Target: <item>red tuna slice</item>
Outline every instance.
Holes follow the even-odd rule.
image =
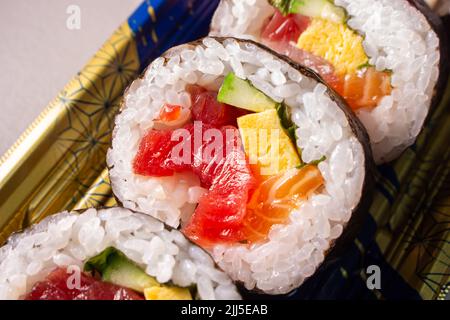
[[[238,129],[232,126],[225,126],[220,129],[197,122],[194,124],[190,124],[186,125],[182,128],[172,131],[151,129],[142,139],[138,149],[138,152],[133,162],[133,169],[135,173],[147,176],[171,176],[174,172],[193,171],[199,177],[203,187],[208,188],[212,185],[213,180],[216,175],[216,167],[225,156],[227,145],[229,150],[241,147]],[[227,140],[227,133],[229,136]]]
[[[173,132],[152,130],[144,138],[141,144],[145,149],[139,151],[134,163],[134,167],[139,169],[146,175],[155,175],[154,172],[170,174],[185,170],[190,170],[198,176],[203,187],[210,189],[200,200],[198,206],[184,232],[192,240],[206,247],[213,243],[239,241],[242,237],[242,224],[249,196],[256,184],[242,147],[238,129],[232,126],[224,126],[220,130],[209,125],[197,123],[185,126],[180,132],[183,139],[174,142],[171,138]],[[180,156],[178,154],[182,149],[191,151],[186,160],[182,151]]]
[[[35,284],[31,290],[24,299],[27,300],[72,300],[73,298],[71,294],[67,290],[63,290],[58,287],[52,283],[48,281],[43,281]]]
[[[197,85],[190,85],[185,89],[190,93],[192,105],[191,112],[194,121],[200,121],[205,125],[210,125],[219,128],[226,125],[231,125],[236,126],[237,124],[236,119],[240,116],[244,115],[248,113],[246,110],[240,109],[217,101],[217,92],[207,90]]]
[[[76,288],[70,289],[68,284],[72,284],[72,279],[68,278],[72,276],[72,273],[67,273],[66,269],[62,268],[57,268],[48,275],[46,279],[35,284],[29,293],[26,295],[25,300],[143,300],[143,298],[137,293],[132,290],[120,287],[112,284],[99,281],[88,275],[81,273],[79,278],[80,282]]]
[[[137,293],[132,290],[114,285],[112,284],[98,281],[93,284],[85,291],[76,296],[73,300],[144,300],[144,298]]]
[[[194,170],[202,180],[202,169],[195,171],[196,167],[202,167],[202,152],[208,143],[205,143],[203,139],[205,131],[212,130],[221,131],[211,126],[199,123],[195,125],[191,124],[186,125],[182,128],[172,131],[151,129],[142,139],[139,146],[138,151],[133,161],[133,169],[135,173],[147,176],[169,176],[176,172],[189,171]],[[209,187],[211,183],[209,178],[205,176],[206,182],[206,187]],[[214,163],[208,163],[209,167]]]
[[[227,153],[243,148],[242,147],[238,129],[233,126],[223,126],[220,130],[212,127],[203,125],[202,128],[203,143],[197,148],[193,147],[194,152],[193,154],[192,171],[199,177],[203,187],[210,188],[213,183],[214,179],[218,177],[219,173],[223,166]]]
[[[172,175],[174,171],[168,163],[172,149],[176,144],[175,142],[171,141],[172,131],[165,131],[152,129],[143,137],[139,145],[137,153],[133,161],[133,171],[137,174],[148,176],[168,176]]]
[[[170,176],[175,172],[179,172],[192,169],[190,160],[178,163],[179,158],[189,159],[191,155],[175,155],[172,158],[172,151],[176,146],[180,144],[181,137],[177,138],[177,134],[182,132],[178,131],[150,129],[141,140],[138,149],[138,151],[133,161],[133,171],[137,174],[148,176]],[[209,129],[216,128],[220,129],[222,126],[231,125],[236,126],[236,118],[249,112],[217,101],[217,93],[205,89],[199,86],[193,85],[186,87],[191,96],[192,106],[191,112],[193,120],[202,123],[200,141],[203,136],[203,132]],[[184,144],[192,143],[191,153],[194,158],[199,156],[195,154],[202,148],[185,138],[183,142]],[[181,128],[188,130],[192,135],[194,128],[191,123]],[[207,179],[207,187],[212,183]],[[163,107],[163,111],[166,109],[167,105]],[[203,140],[198,143],[203,144]]]
[[[57,268],[48,275],[45,280],[42,281],[35,284],[31,291],[26,298],[28,300],[71,300],[83,291],[87,289],[97,280],[82,273],[80,275],[80,286],[77,288],[70,289],[68,285],[68,280],[71,275],[63,268]]]
[[[133,169],[134,173],[146,176],[171,176],[176,172],[180,172],[192,169],[193,158],[195,154],[194,147],[194,138],[198,138],[194,134],[194,125],[188,124],[182,128],[175,130],[162,130],[152,129],[148,131],[142,139],[138,148],[138,151],[133,161]],[[198,131],[199,138],[201,144],[202,135],[202,131]],[[189,154],[184,154],[185,150]]]
[[[307,17],[302,15],[290,14],[285,16],[277,9],[275,13],[272,17],[267,25],[263,29],[261,34],[261,38],[268,41],[287,42],[293,42],[297,43],[298,39],[302,33],[306,30],[310,23],[310,19]]]
[[[184,234],[193,241],[204,247],[209,247],[213,244],[218,243],[230,243],[239,241],[243,239],[243,235],[241,231],[244,217],[246,213],[246,207],[249,196],[254,188],[256,183],[249,166],[245,155],[240,146],[240,139],[237,132],[234,132],[234,137],[232,141],[227,141],[229,148],[224,157],[213,169],[214,173],[210,189],[200,200],[198,206],[186,227],[183,229]],[[203,166],[198,167],[202,176],[210,177],[211,168]],[[229,126],[227,129],[232,130]]]
[[[206,246],[211,243],[222,242],[235,242],[241,239],[242,222],[246,211],[246,206],[249,195],[255,184],[252,174],[242,147],[238,129],[232,125],[236,123],[237,117],[248,112],[216,101],[217,94],[197,86],[191,86],[187,89],[191,95],[193,124],[189,124],[178,130],[168,131],[152,129],[143,138],[140,143],[138,152],[133,162],[134,173],[150,176],[166,176],[171,175],[175,172],[188,171],[194,172],[199,178],[203,187],[210,189],[200,200],[198,206],[191,220],[184,231],[193,240]]]

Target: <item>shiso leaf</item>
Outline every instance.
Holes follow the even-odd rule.
[[[317,166],[320,163],[326,160],[326,156],[325,155],[320,158],[321,159],[314,160],[308,163],[302,163],[299,167],[298,165],[297,169],[300,169],[308,165],[313,165]]]
[[[372,66],[369,62],[365,62],[367,63],[362,64],[357,67],[358,70],[360,70],[371,67]]]
[[[96,271],[102,274],[105,269],[110,265],[111,261],[111,260],[115,259],[116,254],[117,255],[121,255],[126,256],[121,252],[113,247],[109,247],[107,248],[97,255],[91,258],[85,263],[84,267],[84,271],[87,272],[91,272]]]
[[[290,107],[288,106],[283,102],[279,104],[278,105],[276,109],[277,109],[278,117],[279,115],[281,125],[293,143],[296,148],[300,161],[301,159],[301,150],[297,145],[297,139],[296,134],[295,132],[298,127],[295,124],[291,119],[291,116]]]

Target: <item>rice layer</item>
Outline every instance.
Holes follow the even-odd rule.
[[[249,79],[253,85],[276,101],[285,101],[292,109],[293,119],[298,126],[298,144],[302,149],[302,161],[309,162],[327,156],[319,168],[325,180],[325,188],[321,193],[312,197],[291,214],[289,223],[285,225],[274,225],[267,241],[253,246],[237,245],[232,247],[218,246],[212,250],[215,260],[233,279],[243,282],[248,289],[258,288],[269,293],[285,293],[301,284],[307,277],[311,276],[322,261],[333,240],[339,237],[360,200],[365,176],[365,155],[361,144],[354,135],[344,112],[329,98],[325,86],[305,76],[284,61],[251,43],[227,39],[220,43],[212,38],[207,38],[197,46],[189,45],[181,46],[171,50],[166,57],[155,60],[140,80],[136,81],[127,92],[122,112],[117,118],[112,147],[107,155],[113,189],[119,199],[125,206],[161,217],[176,227],[184,215],[192,214],[199,195],[199,182],[191,176],[177,176],[166,178],[143,177],[135,175],[132,170],[132,158],[136,154],[139,140],[152,125],[152,120],[165,102],[190,107],[189,95],[184,90],[186,85],[195,83],[212,90],[218,90],[225,75],[232,71],[239,77]]]
[[[392,95],[384,97],[375,109],[359,109],[357,114],[365,126],[369,134],[376,163],[385,162],[396,158],[403,150],[414,142],[422,127],[429,109],[439,75],[439,63],[440,59],[439,40],[424,16],[406,0],[334,0],[335,4],[346,9],[349,15],[348,26],[364,35],[363,45],[372,65],[379,71],[392,70],[391,83],[393,87]],[[211,35],[250,38],[258,41],[264,19],[275,12],[266,0],[222,0],[213,19]]]
[[[122,251],[130,259],[141,266],[149,275],[154,276],[161,284],[171,281],[176,285],[185,287],[196,283],[199,295],[203,299],[240,299],[238,292],[228,276],[216,268],[212,259],[206,252],[191,243],[178,230],[167,230],[162,223],[146,215],[133,213],[127,209],[113,208],[97,210],[91,208],[82,214],[64,212],[48,218],[24,233],[11,237],[7,245],[0,249],[0,299],[18,299],[29,291],[34,284],[44,278],[56,267],[77,266],[82,269],[85,261],[111,246]]]

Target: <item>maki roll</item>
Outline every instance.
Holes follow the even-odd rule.
[[[372,161],[368,138],[362,126],[340,97],[330,90],[314,72],[293,63],[255,42],[230,38],[208,38],[173,48],[152,63],[139,79],[132,84],[125,94],[121,112],[116,118],[112,144],[107,157],[113,191],[118,200],[126,207],[152,215],[181,230],[190,239],[209,251],[222,269],[248,289],[273,294],[284,294],[301,285],[333,252],[345,238],[350,238],[364,212],[364,206],[370,193]]]
[[[163,223],[149,216],[121,208],[106,208],[104,209],[88,209],[84,213],[74,212],[63,212],[49,217],[22,233],[13,235],[0,250],[0,299],[53,300],[162,300],[219,299],[240,299],[240,296],[230,278],[216,267],[211,257],[205,252],[186,239],[179,231],[166,227]]]
[[[301,64],[309,67],[321,75],[326,82],[347,101],[367,129],[376,163],[382,163],[395,159],[404,149],[413,144],[423,125],[431,106],[439,101],[445,85],[448,63],[444,58],[449,54],[442,33],[442,22],[421,0],[296,0],[222,0],[211,23],[211,35],[253,39]]]

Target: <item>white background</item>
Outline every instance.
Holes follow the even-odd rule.
[[[82,67],[112,33],[140,4],[142,0],[0,0],[0,155],[6,151],[26,128],[65,85]],[[69,30],[66,26],[66,21],[69,16],[66,12],[67,7],[72,4],[81,7],[81,30]]]

